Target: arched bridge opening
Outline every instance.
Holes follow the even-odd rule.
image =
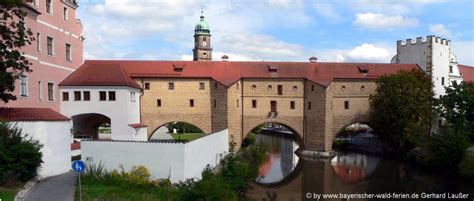
[[[154,129],[149,137],[149,140],[166,140],[185,141],[189,141],[205,136],[206,134],[202,129],[195,125],[187,122],[177,121],[173,121],[157,126],[155,130]]]
[[[74,138],[100,139],[110,139],[112,131],[111,128],[111,118],[108,117],[102,114],[94,113],[87,113],[83,114],[80,114],[72,116],[73,128],[73,132]]]

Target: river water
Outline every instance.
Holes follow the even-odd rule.
[[[346,200],[341,198],[349,196],[359,196],[349,200],[380,200],[384,196],[390,200],[408,200],[413,197],[424,198],[424,200],[456,200],[448,198],[467,198],[463,200],[474,200],[474,183],[426,173],[404,163],[371,155],[352,152],[340,153],[330,160],[307,160],[300,158],[294,153],[298,148],[298,144],[291,137],[271,134],[257,134],[257,144],[267,147],[265,162],[259,166],[259,177],[251,184],[246,196],[252,200],[317,200],[318,196],[339,196],[335,199],[319,199],[323,200]]]

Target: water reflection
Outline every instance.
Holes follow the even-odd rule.
[[[247,197],[251,200],[316,200],[306,198],[306,193],[341,193],[345,194],[356,193],[419,193],[457,193],[461,192],[470,194],[469,200],[474,199],[474,186],[473,182],[460,181],[453,178],[443,177],[427,173],[400,162],[375,156],[357,153],[341,153],[331,160],[309,160],[299,159],[294,152],[299,146],[294,140],[278,135],[258,134],[257,142],[268,147],[266,162],[259,167],[259,177],[256,183],[250,183],[247,192]]]

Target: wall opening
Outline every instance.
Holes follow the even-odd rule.
[[[97,139],[111,139],[112,134],[111,123],[111,119],[105,115],[94,113],[89,113],[83,114],[76,115],[72,117],[73,125],[73,132],[74,138]]]
[[[194,140],[199,138],[205,136],[205,134],[202,129],[192,124],[186,122],[182,122],[176,121],[174,122],[169,122],[159,127],[154,131],[150,137],[151,142],[152,141],[163,140],[178,141],[185,142]]]

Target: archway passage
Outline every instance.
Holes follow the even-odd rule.
[[[102,139],[110,139],[112,131],[111,128],[111,119],[105,115],[94,113],[89,113],[83,114],[76,115],[72,117],[73,125],[73,132],[74,138]]]
[[[341,129],[336,135],[333,141],[333,149],[345,149],[365,151],[371,152],[375,152],[383,148],[382,144],[374,131],[368,124],[360,122],[362,123],[354,123],[346,126]]]
[[[258,146],[258,148],[263,148],[265,151],[262,162],[258,166],[258,176],[255,182],[264,185],[276,184],[283,181],[294,172],[294,170],[297,166],[299,159],[295,152],[299,147],[302,142],[302,140],[296,132],[291,128],[282,124],[273,122],[269,122],[260,125],[251,130],[242,143],[242,147],[253,146]]]
[[[150,140],[166,140],[187,141],[191,141],[201,137],[205,136],[205,134],[202,129],[192,124],[185,122],[176,121],[174,122],[170,122],[163,125],[157,127],[152,133],[150,137]]]

